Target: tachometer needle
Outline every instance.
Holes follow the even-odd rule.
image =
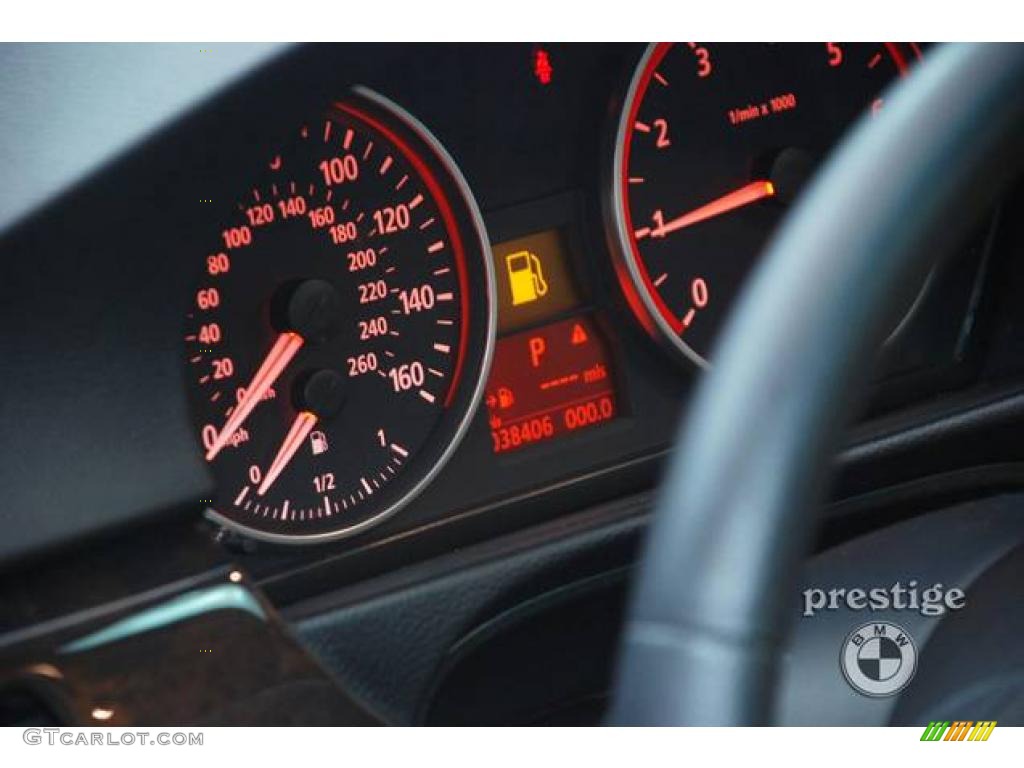
[[[288,464],[317,422],[317,416],[309,411],[301,411],[295,419],[278,452],[258,489],[258,494],[262,496],[269,488]]]
[[[232,412],[224,426],[207,451],[205,458],[209,461],[216,457],[243,423],[303,345],[303,337],[294,332],[285,332],[280,334],[250,383],[245,390],[245,394]]]
[[[655,216],[656,226],[650,230],[650,237],[663,237],[668,234],[761,200],[775,194],[774,186],[771,181],[759,180],[751,182],[704,205],[667,222],[661,220],[660,211]]]

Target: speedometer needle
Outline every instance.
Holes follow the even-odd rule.
[[[270,388],[303,345],[303,337],[294,332],[285,332],[280,334],[258,370],[222,429],[210,446],[206,454],[206,460],[211,461],[222,450]]]
[[[258,489],[258,494],[262,497],[285,468],[317,422],[317,416],[309,411],[301,411],[295,419],[278,452]]]
[[[724,195],[706,204],[667,222],[663,221],[660,211],[656,212],[654,219],[656,226],[650,230],[650,237],[663,237],[668,234],[774,195],[775,189],[771,181],[757,180]]]

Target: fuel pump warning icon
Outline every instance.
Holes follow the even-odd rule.
[[[310,433],[309,438],[313,455],[319,455],[327,452],[329,445],[325,433],[319,430],[316,430]]]
[[[548,290],[548,285],[544,277],[541,261],[533,252],[523,250],[506,255],[506,265],[512,297],[513,307],[535,301],[547,294]]]

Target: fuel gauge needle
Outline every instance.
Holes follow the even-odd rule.
[[[298,449],[303,443],[317,422],[317,416],[309,411],[301,411],[295,419],[278,452],[258,489],[258,494],[262,497],[286,467]]]
[[[660,211],[656,215],[655,221],[656,226],[650,230],[650,237],[662,237],[671,233],[775,195],[774,185],[769,181],[759,180],[751,182],[708,203],[667,222],[660,220]]]
[[[285,332],[280,334],[250,383],[245,390],[245,394],[231,413],[221,432],[216,437],[206,453],[206,461],[211,461],[222,450],[291,361],[302,346],[304,341],[302,336],[294,332]]]

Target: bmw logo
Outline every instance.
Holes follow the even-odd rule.
[[[894,695],[907,686],[915,675],[917,664],[917,648],[911,636],[900,626],[889,622],[881,621],[867,623],[853,630],[844,641],[840,659],[843,673],[847,681],[858,692],[869,697],[885,697]]]

